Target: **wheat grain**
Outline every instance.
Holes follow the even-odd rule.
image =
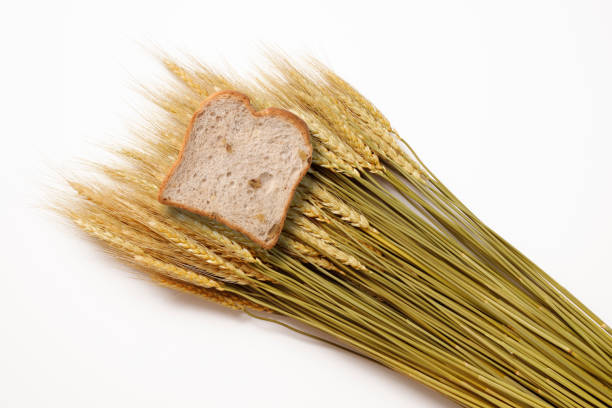
[[[303,197],[305,196],[304,192],[305,190],[303,187],[299,187],[295,192],[294,199],[292,200],[291,207],[292,209],[301,213],[309,218],[314,219],[320,222],[325,223],[329,223],[330,221],[329,217],[318,207],[314,205]]]
[[[342,219],[352,225],[367,231],[371,231],[373,230],[366,217],[332,194],[321,184],[309,177],[305,177],[302,182],[302,187],[312,195],[318,204],[319,204],[329,211]]]
[[[369,270],[363,265],[352,255],[348,254],[322,239],[321,239],[314,235],[310,234],[299,228],[296,228],[290,224],[287,230],[298,239],[302,240],[307,244],[315,248],[329,258],[342,264],[363,272],[369,273]]]
[[[313,143],[313,150],[312,163],[320,166],[353,177],[359,177],[360,175],[358,170],[353,166],[347,163],[325,147],[322,143]]]
[[[254,263],[258,261],[249,250],[226,236],[214,230],[207,225],[199,221],[180,212],[176,212],[172,214],[172,218],[187,226],[191,227],[198,232],[198,236],[205,237],[207,241],[225,251],[228,256],[234,257],[248,263]]]
[[[342,264],[367,273],[368,269],[363,265],[353,256],[344,252],[333,245],[333,240],[325,231],[318,227],[306,218],[302,216],[288,217],[284,229],[296,238],[301,240],[306,244],[316,249],[329,258]]]
[[[182,281],[170,278],[160,274],[153,273],[149,275],[152,281],[162,286],[172,289],[192,294],[217,303],[235,310],[239,310],[250,309],[265,312],[269,312],[269,309],[268,309],[234,294],[223,291],[213,290],[186,283]]]
[[[218,282],[205,276],[177,266],[173,264],[162,262],[150,256],[144,255],[135,255],[133,258],[133,262],[145,268],[151,269],[175,279],[186,282],[205,288],[214,288],[223,291],[223,286]]]
[[[190,73],[173,61],[169,59],[164,59],[163,62],[169,71],[175,75],[179,79],[189,88],[200,97],[204,97],[208,95],[208,92],[205,91]]]
[[[284,248],[289,255],[295,256],[301,259],[305,262],[315,265],[327,270],[341,272],[335,265],[320,255],[316,250],[309,246],[293,239],[286,234],[280,236],[278,244],[280,248]]]

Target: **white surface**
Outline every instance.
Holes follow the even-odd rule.
[[[140,102],[130,89],[135,78],[149,84],[161,71],[137,43],[153,44],[189,51],[205,60],[224,58],[234,66],[257,59],[257,44],[276,44],[293,53],[315,53],[374,101],[441,179],[498,232],[536,261],[610,324],[612,320],[610,289],[612,285],[612,159],[612,3],[608,1],[430,2],[376,2],[280,2],[250,1],[240,5],[228,1],[198,2],[127,2],[14,4],[3,11],[1,24],[2,138],[0,225],[0,407],[79,406],[218,407],[453,406],[442,398],[404,378],[368,362],[276,327],[143,282],[41,208],[45,198],[45,185],[58,181],[51,169],[75,169],[74,159],[96,157],[99,143],[119,142],[124,124],[137,117],[131,107]]]

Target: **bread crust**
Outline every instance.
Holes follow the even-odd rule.
[[[272,107],[258,111],[253,108],[247,95],[231,90],[224,90],[209,95],[200,105],[194,114],[188,126],[184,140],[177,159],[171,168],[161,184],[158,195],[158,201],[163,204],[181,208],[190,212],[204,216],[215,220],[233,229],[242,233],[250,239],[265,249],[270,249],[274,247],[278,241],[294,194],[299,184],[309,169],[312,161],[312,155],[313,149],[310,140],[310,132],[305,122],[300,118],[291,112],[281,109]],[[254,117],[258,117],[275,116],[286,120],[298,129],[304,138],[305,143],[308,147],[308,157],[307,164],[290,190],[290,197],[284,207],[278,231],[272,239],[267,242],[259,239],[251,234],[239,225],[237,225],[227,220],[218,214],[200,209],[190,207],[186,205],[162,198],[168,182],[182,161],[184,152],[188,144],[196,118],[206,109],[211,102],[224,97],[232,97],[240,100]]]

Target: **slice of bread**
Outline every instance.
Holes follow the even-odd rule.
[[[209,96],[195,113],[190,123],[179,157],[162,184],[158,198],[161,203],[174,206],[215,219],[233,229],[240,231],[265,249],[272,248],[278,241],[294,191],[310,166],[312,154],[309,131],[305,123],[295,115],[285,110],[270,108],[257,112],[253,109],[247,96],[234,91],[222,91]]]

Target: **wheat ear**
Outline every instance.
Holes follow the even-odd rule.
[[[64,211],[68,215],[76,225],[89,235],[106,243],[116,250],[120,251],[122,257],[142,266],[154,269],[171,277],[203,287],[208,288],[215,288],[222,291],[222,285],[215,281],[206,277],[185,269],[159,261],[152,257],[147,255],[143,249],[125,239],[120,236],[113,233],[73,211]]]
[[[164,275],[153,273],[149,275],[152,281],[162,286],[183,292],[192,294],[217,303],[226,307],[236,310],[241,310],[250,309],[264,312],[268,312],[270,310],[253,302],[231,293],[224,291],[213,290],[189,284],[179,280],[170,278]]]
[[[325,186],[309,177],[305,177],[302,182],[304,190],[309,192],[317,203],[333,214],[352,225],[367,231],[375,232],[366,217],[328,191]]]
[[[320,255],[315,249],[292,238],[288,235],[281,235],[278,244],[282,248],[290,255],[295,256],[307,263],[315,265],[327,270],[341,272],[335,265]]]
[[[345,252],[334,246],[332,238],[322,229],[303,216],[294,216],[287,219],[285,226],[285,230],[298,239],[302,241],[306,244],[318,250],[330,259],[334,260],[339,263],[367,273],[368,269],[353,256]]]

